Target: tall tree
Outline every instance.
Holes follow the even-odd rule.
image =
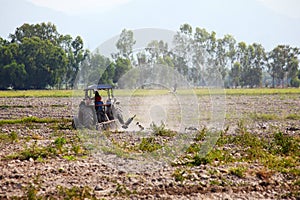
[[[119,51],[118,56],[116,57],[121,56],[128,59],[133,50],[133,45],[137,42],[134,39],[133,31],[129,30],[123,29],[120,35],[119,39],[116,44],[116,46]]]
[[[284,79],[286,76],[288,80],[290,80],[295,76],[295,72],[296,72],[298,68],[298,64],[296,61],[299,54],[299,49],[297,48],[293,48],[288,45],[279,45],[273,49],[268,55],[268,70],[273,80],[273,88],[275,85],[275,80],[277,83],[277,85],[282,85],[283,88],[284,86]]]
[[[265,65],[266,61],[266,54],[264,48],[259,44],[255,43],[251,45],[248,45],[244,42],[239,42],[237,46],[236,53],[235,57],[234,55],[235,60],[234,69],[231,70],[231,74],[234,75],[233,80],[235,80],[233,84],[237,83],[237,79],[236,74],[238,73],[233,73],[235,70],[235,72],[240,71],[241,76],[239,80],[241,86],[259,87],[262,83],[262,71]],[[236,67],[239,66],[239,68]]]
[[[239,65],[240,67],[241,74],[240,81],[241,86],[245,86],[246,85],[245,81],[246,77],[247,79],[245,71],[246,73],[245,65],[246,67],[249,63],[248,62],[249,58],[248,60],[247,48],[247,44],[244,42],[240,42],[237,44],[236,53],[235,59],[236,57],[235,65]]]
[[[234,63],[234,64],[230,71],[230,75],[232,80],[231,79],[233,87],[236,87],[241,85],[241,73],[242,69],[241,71],[241,66],[239,62],[238,62]]]
[[[66,36],[61,35],[59,39],[60,45],[64,50],[66,54],[68,61],[65,71],[63,79],[64,84],[65,82],[66,88],[67,88],[71,87],[72,89],[76,77],[79,71],[80,67],[80,65],[88,54],[88,51],[83,49],[83,42],[82,38],[78,35],[73,41],[73,38],[69,35],[64,35]]]
[[[208,61],[207,60],[208,57],[207,48],[206,44],[209,39],[209,32],[205,31],[207,30],[203,28],[196,27],[193,39],[193,47],[192,62],[193,66],[192,68],[193,80],[194,84],[199,85],[203,84],[203,80],[202,82],[203,76],[206,72],[204,71],[205,65]]]
[[[177,32],[173,39],[174,49],[173,59],[174,67],[177,71],[185,76],[188,76],[188,64],[191,60],[192,54],[191,55],[193,41],[192,34],[192,27],[188,24],[184,24],[180,26],[180,31]]]
[[[265,50],[262,45],[257,43],[254,43],[252,44],[254,51],[251,58],[251,71],[249,75],[251,75],[252,78],[250,84],[252,86],[262,86],[262,72],[263,70],[266,66],[267,58]]]

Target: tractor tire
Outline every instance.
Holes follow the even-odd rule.
[[[90,129],[92,129],[94,127],[95,123],[94,113],[93,108],[85,106],[82,106],[81,109],[82,119],[81,123],[83,127]]]
[[[78,117],[74,117],[72,120],[72,128],[76,130],[79,126],[79,122]]]

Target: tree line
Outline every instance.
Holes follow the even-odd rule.
[[[215,32],[208,33],[204,28],[196,27],[194,31],[192,27],[188,24],[183,24],[180,28],[174,38],[175,52],[183,56],[179,67],[184,67],[189,79],[199,86],[199,77],[206,73],[218,72],[224,81],[226,87],[255,87],[270,86],[274,87],[279,86],[283,87],[288,86],[299,87],[299,59],[300,49],[289,45],[279,45],[269,52],[266,52],[263,46],[259,43],[255,43],[247,45],[245,42],[237,42],[233,36],[228,34],[221,38],[217,38]],[[205,65],[206,72],[202,70]]]
[[[69,89],[74,87],[75,78],[79,76],[81,80],[75,80],[87,84],[95,83],[95,79],[98,83],[106,83],[118,86],[118,80],[127,72],[133,68],[143,65],[150,66],[154,64],[167,65],[186,77],[194,86],[205,86],[205,77],[215,73],[219,74],[227,87],[269,87],[286,86],[299,87],[300,83],[299,60],[300,48],[287,45],[279,45],[267,53],[261,44],[255,43],[249,45],[244,42],[237,42],[232,35],[226,35],[222,38],[217,38],[215,32],[209,32],[203,28],[198,27],[194,29],[188,24],[182,24],[174,36],[172,44],[157,40],[149,41],[147,47],[137,52],[133,52],[135,41],[133,31],[123,29],[116,44],[118,51],[109,58],[102,55],[98,52],[93,53],[84,48],[83,39],[79,36],[63,35],[58,32],[56,26],[51,23],[29,24],[25,23],[9,36],[10,41],[0,37],[0,89],[42,89],[46,88]]]

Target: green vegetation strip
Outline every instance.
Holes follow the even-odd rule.
[[[16,90],[18,91],[12,90],[9,90],[5,91],[0,91],[0,97],[72,97],[73,95],[73,91],[71,90]]]
[[[29,117],[23,117],[25,118],[17,119],[8,119],[0,120],[0,126],[6,124],[10,124],[31,123],[53,123],[64,122],[68,122],[71,120],[67,119],[61,119],[49,118],[45,118]]]
[[[37,140],[33,140],[33,141],[28,147],[26,143],[25,148],[20,151],[16,152],[13,153],[4,157],[3,159],[9,160],[13,159],[28,160],[31,158],[38,161],[43,161],[43,159],[45,159],[58,156],[60,155],[65,159],[70,161],[75,160],[78,156],[82,156],[86,155],[85,149],[82,145],[78,136],[75,134],[72,138],[58,137],[51,143],[45,146],[42,146],[37,143]],[[11,142],[17,141],[11,139]]]
[[[253,112],[255,113],[249,113],[249,117],[254,120],[263,121],[280,120],[300,120],[300,113],[291,113],[287,115],[279,115],[275,113],[259,113]]]
[[[300,165],[300,140],[299,136],[293,136],[285,134],[281,132],[274,132],[267,138],[249,132],[242,121],[238,123],[235,135],[228,135],[226,130],[221,132],[215,147],[211,151],[204,155],[201,152],[202,147],[207,143],[198,141],[204,141],[204,137],[213,137],[214,133],[210,132],[206,129],[201,130],[195,138],[195,143],[190,146],[187,150],[186,155],[182,157],[180,162],[174,163],[174,165],[181,165],[196,166],[215,163],[213,162],[218,160],[220,165],[224,164],[240,162],[259,163],[268,169],[297,176],[300,176],[300,170],[298,166]],[[231,173],[236,175],[242,177],[244,169],[231,169]],[[239,156],[231,154],[237,149],[239,153]]]
[[[281,94],[300,94],[300,89],[298,88],[249,88],[245,89],[225,89],[226,95],[264,95]]]
[[[202,88],[200,89],[177,90],[175,94],[184,95],[190,95],[192,94],[200,96],[203,95],[210,95],[214,94],[221,95],[225,94],[228,95],[262,95],[285,94],[300,94],[300,88],[264,88],[230,89],[226,89]],[[0,91],[0,97],[83,97],[84,95],[83,90],[24,90],[16,91],[11,90],[7,91]],[[114,91],[115,96],[149,96],[164,95],[172,93],[168,90],[164,89],[146,89],[128,90],[118,89]]]

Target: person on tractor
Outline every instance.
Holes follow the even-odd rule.
[[[105,114],[104,107],[105,105],[102,100],[101,96],[100,96],[98,91],[95,91],[95,96],[94,100],[95,104],[95,108],[97,117],[99,123],[106,121],[107,121]]]

